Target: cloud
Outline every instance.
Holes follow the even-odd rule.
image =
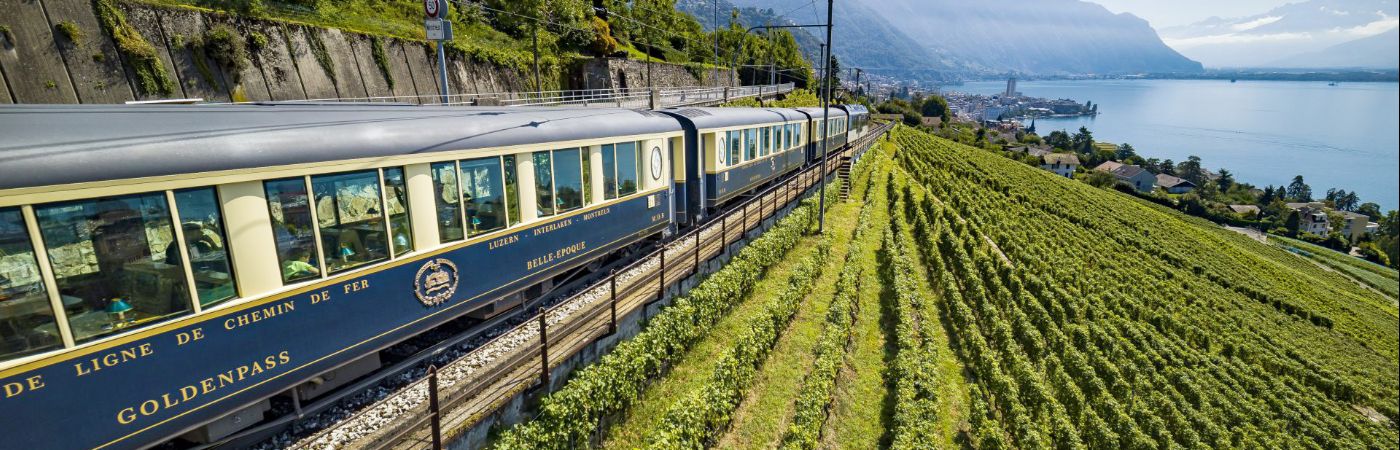
[[[1305,32],[1291,33],[1251,34],[1240,34],[1232,33],[1173,39],[1164,39],[1165,43],[1174,48],[1189,48],[1209,45],[1269,42],[1301,41],[1313,39],[1313,34]]]
[[[1400,18],[1388,15],[1382,11],[1375,11],[1380,19],[1358,26],[1344,29],[1336,28],[1330,31],[1345,34],[1354,37],[1367,37],[1383,33],[1395,28],[1400,27]]]
[[[1246,22],[1231,25],[1231,29],[1235,31],[1245,31],[1276,22],[1282,19],[1284,16],[1268,16]]]
[[[1271,16],[1231,25],[1233,32],[1181,38],[1163,38],[1164,43],[1176,49],[1187,49],[1204,46],[1228,44],[1271,43],[1297,43],[1322,44],[1339,42],[1377,35],[1400,27],[1400,18],[1376,10],[1378,19],[1368,23],[1348,28],[1337,27],[1330,29],[1314,31],[1274,33],[1250,33],[1246,31],[1281,20],[1282,16]]]

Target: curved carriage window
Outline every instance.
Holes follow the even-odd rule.
[[[312,190],[315,195],[317,218],[321,241],[326,260],[326,268],[329,273],[336,273],[389,258],[388,243],[378,170],[311,176]]]
[[[742,161],[741,156],[742,147],[741,140],[741,131],[736,130],[726,132],[728,142],[728,159],[727,164],[732,166],[738,164]]]
[[[404,172],[402,168],[387,168],[383,170],[385,190],[386,208],[389,218],[392,249],[397,256],[414,250],[413,240],[409,216],[406,183]]]
[[[757,156],[757,129],[747,129],[745,132],[745,161],[754,160]]]
[[[462,183],[463,189],[462,194],[466,208],[468,232],[470,236],[505,228],[507,224],[503,178],[501,170],[501,161],[498,156],[460,161],[459,165],[463,179]]]
[[[507,202],[506,206],[508,214],[509,223],[512,225],[520,223],[519,199],[518,182],[516,171],[516,157],[513,155],[506,155],[502,157],[502,164],[504,168],[505,190],[507,198]]]
[[[201,306],[208,306],[237,297],[218,197],[212,187],[180,191],[174,193],[187,254],[189,258],[197,295]],[[166,263],[180,265],[180,253],[176,251],[166,251]]]
[[[191,307],[184,269],[181,265],[167,263],[167,254],[179,251],[166,198],[163,192],[93,199],[36,207],[35,212],[62,302],[75,340],[81,342],[128,329],[137,325],[188,311]]]
[[[582,175],[583,168],[581,164],[580,149],[557,150],[553,152],[554,175],[557,211],[563,212],[579,208],[584,205],[583,194],[584,185]]]
[[[604,193],[605,201],[618,198],[616,165],[616,146],[613,144],[604,144],[601,151],[602,155]]]
[[[537,217],[545,217],[555,214],[553,184],[553,173],[550,151],[539,151],[532,154],[536,192]]]
[[[26,355],[60,347],[61,343],[52,306],[46,293],[28,232],[21,211],[17,208],[0,209],[0,360]]]
[[[641,146],[637,142],[617,143],[616,168],[619,196],[625,196],[635,193],[639,188],[638,179],[640,158],[639,154]]]
[[[278,256],[284,284],[319,277],[320,271],[308,196],[304,179],[299,177],[279,180],[266,181],[264,185],[271,215]]]
[[[437,222],[441,242],[447,242],[461,240],[465,237],[462,223],[461,208],[459,194],[457,170],[455,162],[431,163],[430,170],[432,176],[434,188],[434,197],[437,208]]]

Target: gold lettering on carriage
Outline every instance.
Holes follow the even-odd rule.
[[[217,391],[227,391],[277,368],[288,365],[292,360],[288,351],[284,350],[218,373],[154,397],[118,410],[116,414],[116,420],[119,424],[128,425],[142,418],[150,417],[163,412],[168,412],[181,404],[185,404],[200,397],[207,396]]]
[[[527,270],[533,270],[554,261],[582,251],[586,249],[586,242],[579,242],[563,247],[546,254],[527,261]]]
[[[427,261],[416,274],[414,286],[416,298],[426,306],[435,306],[450,300],[458,285],[459,279],[459,273],[457,267],[452,261],[442,258],[437,258]]]
[[[532,229],[533,236],[537,236],[549,233],[556,230],[566,227],[572,224],[572,218],[570,218],[561,220]]]
[[[489,242],[488,249],[492,250],[500,248],[514,243],[519,240],[519,235],[511,235],[495,239]]]

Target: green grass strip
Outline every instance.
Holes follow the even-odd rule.
[[[727,426],[755,375],[811,290],[826,261],[831,243],[830,234],[817,245],[816,251],[804,259],[789,278],[787,289],[767,304],[763,313],[748,320],[744,332],[735,341],[735,345],[720,357],[710,380],[673,405],[665,414],[658,429],[653,431],[648,447],[654,449],[702,449],[723,429]]]
[[[651,320],[649,325],[635,337],[620,344],[597,362],[581,370],[561,389],[542,400],[537,417],[505,432],[497,443],[497,448],[509,449],[520,448],[575,448],[585,446],[602,418],[625,410],[637,400],[652,380],[661,375],[669,362],[679,357],[703,338],[734,304],[734,299],[746,296],[766,270],[796,245],[815,218],[815,199],[808,199],[761,236],[738,253],[727,265]]]

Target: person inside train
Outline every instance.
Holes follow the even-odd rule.
[[[314,264],[308,251],[302,248],[297,248],[292,250],[291,257],[284,262],[282,268],[284,279],[295,279],[307,276],[319,275],[319,268]]]

